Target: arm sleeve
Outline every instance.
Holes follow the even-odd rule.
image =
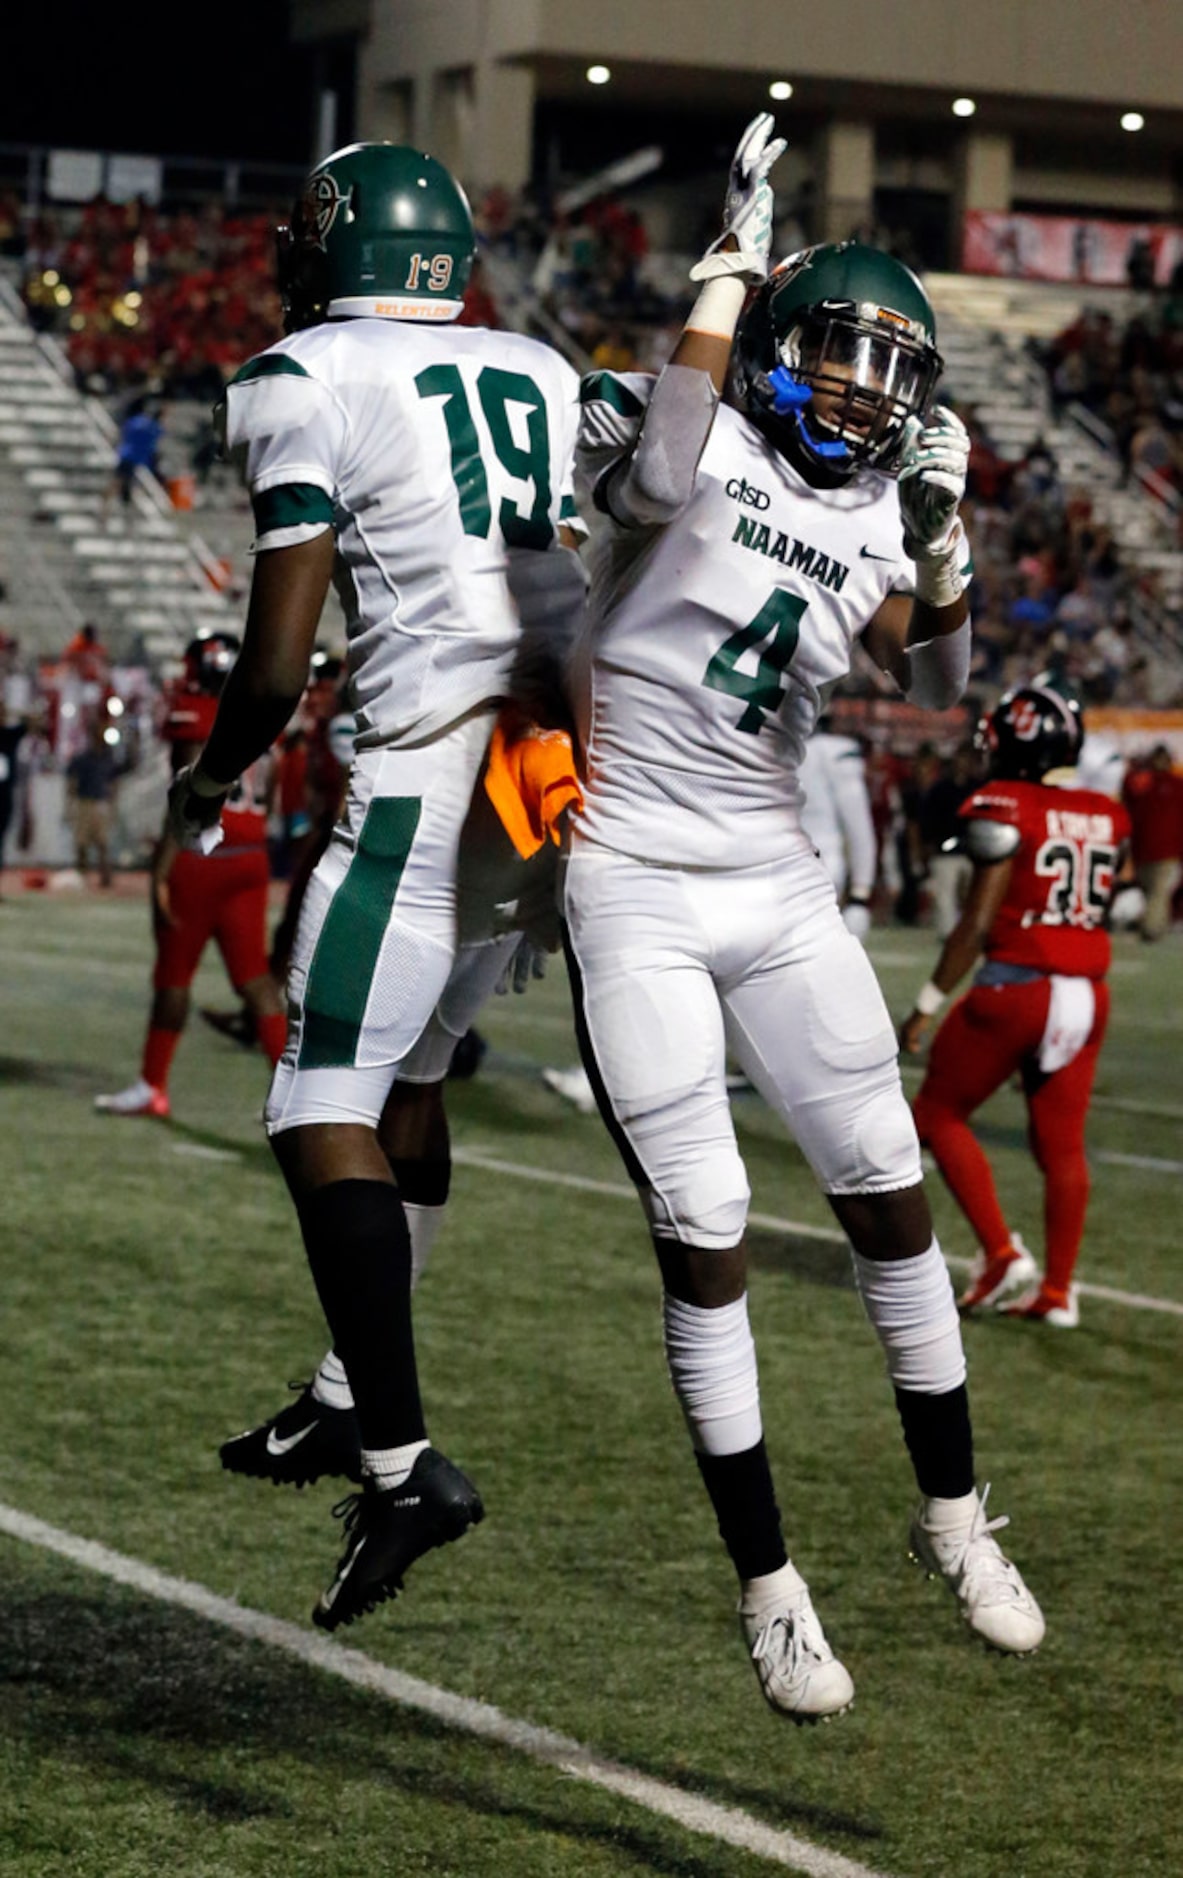
[[[309,541],[332,526],[338,467],[348,440],[349,424],[344,408],[331,389],[284,355],[268,354],[246,366],[227,388],[221,414],[225,453],[237,466],[252,501],[256,530],[252,553]]]
[[[606,504],[610,513],[626,527],[648,527],[668,522],[685,507],[693,492],[699,461],[709,436],[719,399],[708,372],[668,363],[657,380],[633,452],[604,483]]]
[[[940,710],[949,708],[963,696],[969,675],[971,652],[971,626],[968,618],[954,631],[905,648],[907,675],[905,694],[909,701],[925,709]]]

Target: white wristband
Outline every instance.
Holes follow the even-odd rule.
[[[736,274],[707,280],[700,291],[686,321],[687,329],[730,340],[733,335],[748,292],[748,283]]]
[[[920,1014],[927,1017],[935,1015],[946,1001],[946,996],[930,978],[919,990],[914,1001],[914,1009]]]
[[[905,538],[905,551],[915,560],[916,572],[915,598],[937,609],[950,605],[959,599],[967,588],[972,570],[972,562],[963,526],[958,517],[946,546],[934,552],[917,551]]]

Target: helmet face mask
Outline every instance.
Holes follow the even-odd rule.
[[[733,389],[738,403],[783,453],[809,472],[840,482],[869,467],[889,474],[898,458],[907,419],[926,411],[942,368],[931,307],[917,278],[894,258],[853,242],[808,249],[782,263],[759,291],[740,321],[733,358]]]
[[[989,776],[1002,780],[1038,781],[1053,770],[1075,767],[1084,737],[1083,718],[1077,701],[1050,686],[1031,683],[1009,691],[979,723],[974,738],[975,748],[987,758]]]
[[[367,316],[434,321],[454,320],[460,312],[475,252],[475,233],[467,198],[447,170],[430,156],[399,144],[365,143],[349,146],[328,157],[309,174],[287,224],[276,230],[276,272],[288,333],[334,318]]]

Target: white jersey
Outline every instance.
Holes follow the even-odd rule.
[[[798,780],[803,790],[802,815],[804,826],[815,846],[840,897],[848,885],[855,894],[869,895],[874,888],[877,870],[877,846],[862,749],[855,738],[818,730],[810,739],[798,768]]]
[[[332,526],[337,548],[335,583],[346,618],[347,657],[360,749],[418,743],[507,692],[522,636],[522,620],[514,596],[515,568],[524,568],[532,601],[538,600],[538,566],[548,551],[570,560],[556,545],[559,520],[576,522],[571,467],[578,413],[578,377],[551,347],[513,333],[361,318],[325,323],[286,338],[247,364],[228,385],[222,412],[226,450],[240,465],[256,515],[255,552],[309,540]]]
[[[898,495],[892,481],[871,473],[840,489],[815,492],[742,415],[722,404],[715,416],[688,505],[664,526],[627,529],[598,516],[591,549],[591,590],[584,637],[574,664],[573,688],[587,767],[586,799],[577,824],[586,837],[627,854],[677,865],[730,866],[761,863],[802,845],[797,770],[827,694],[849,671],[853,644],[889,594],[914,590],[914,569],[903,553]],[[601,372],[584,381],[576,473],[592,488],[635,441],[654,379]]]

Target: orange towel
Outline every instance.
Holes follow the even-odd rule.
[[[567,731],[546,730],[506,715],[497,721],[489,747],[485,778],[486,792],[519,855],[526,860],[539,851],[547,836],[557,845],[561,839],[557,821],[569,805],[582,806],[582,794],[576,773],[573,747]]]

